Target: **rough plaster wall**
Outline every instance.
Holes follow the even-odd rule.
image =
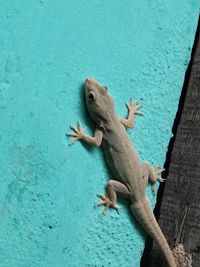
[[[139,99],[143,105],[144,117],[137,118],[135,131],[128,131],[142,160],[148,160],[153,164],[163,164],[181,89],[192,46],[199,9],[199,1],[175,1],[91,0],[46,1],[8,0],[0,2],[0,49],[1,53],[0,76],[0,164],[1,178],[0,201],[0,266],[6,267],[45,266],[51,267],[60,266],[74,267],[79,266],[109,266],[138,267],[144,245],[144,235],[137,226],[128,211],[126,203],[121,202],[121,215],[111,210],[107,217],[102,217],[100,208],[95,208],[96,193],[103,192],[106,183],[110,176],[105,165],[101,150],[90,149],[78,143],[74,146],[69,146],[70,141],[65,136],[69,125],[79,120],[88,127],[88,133],[92,132],[93,127],[85,111],[81,88],[83,80],[88,76],[93,76],[108,86],[115,100],[118,113],[122,116],[127,115],[124,103],[132,96]],[[156,199],[148,189],[148,194],[153,207]]]

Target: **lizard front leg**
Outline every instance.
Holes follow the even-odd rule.
[[[130,192],[128,188],[122,183],[114,180],[109,180],[109,181],[106,188],[107,194],[107,196],[102,194],[100,194],[96,195],[102,199],[103,200],[96,205],[99,206],[104,205],[105,207],[103,213],[105,215],[110,207],[111,208],[112,208],[119,212],[119,207],[117,204],[116,206],[117,194],[118,193],[128,198],[130,197]]]
[[[129,114],[128,113],[128,118],[126,119],[120,119],[121,123],[127,128],[134,128],[134,116],[137,115],[144,115],[139,111],[141,107],[141,105],[139,105],[139,101],[136,101],[136,103],[133,102],[131,97],[130,102],[131,103],[126,103],[126,106],[128,110]]]
[[[69,133],[66,135],[73,137],[75,137],[74,138],[71,143],[73,144],[77,142],[78,140],[82,140],[87,143],[93,146],[99,147],[101,144],[103,136],[103,132],[97,128],[95,130],[93,138],[92,136],[85,135],[84,130],[81,129],[79,121],[77,124],[77,128],[70,126],[70,127],[73,131],[73,133]]]

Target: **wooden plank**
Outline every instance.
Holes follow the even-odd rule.
[[[171,144],[172,153],[167,158],[169,165],[168,173],[160,210],[159,224],[172,249],[177,244],[182,243],[188,253],[192,254],[193,262],[193,267],[200,267],[200,26],[198,26],[195,42],[195,47],[193,50],[193,56],[186,76],[185,87],[183,90],[181,101],[179,109],[175,124],[178,124],[173,145]],[[141,266],[150,267],[161,267],[163,263],[163,256],[158,246],[153,241],[153,246],[149,254],[148,249],[149,243],[148,241],[146,252],[143,257]]]

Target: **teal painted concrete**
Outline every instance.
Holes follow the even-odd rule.
[[[5,267],[46,267],[109,266],[138,267],[144,245],[144,235],[129,214],[126,204],[120,200],[121,214],[116,214],[112,209],[106,218],[101,216],[101,208],[94,207],[97,200],[96,193],[104,192],[104,187],[110,176],[107,170],[101,150],[88,148],[78,143],[73,146],[69,146],[70,140],[65,137],[65,133],[69,131],[69,125],[79,120],[88,128],[87,132],[92,133],[93,126],[85,111],[81,88],[84,79],[88,76],[93,76],[102,83],[108,86],[115,100],[117,110],[121,117],[127,115],[124,103],[132,96],[140,100],[143,105],[144,117],[136,118],[136,128],[129,133],[141,158],[153,164],[163,164],[171,134],[171,129],[176,112],[185,72],[190,56],[199,10],[199,1],[184,0],[180,1],[92,0],[63,0],[55,1],[8,0],[0,2],[0,49],[1,53],[0,76],[0,169],[1,175],[0,198],[0,266]],[[153,206],[156,199],[148,189],[148,195]]]

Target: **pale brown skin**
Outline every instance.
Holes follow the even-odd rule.
[[[141,115],[140,108],[141,106],[136,102],[135,104],[131,99],[129,104],[126,104],[129,111],[128,119],[120,119],[115,112],[113,99],[108,93],[107,88],[101,85],[93,78],[87,78],[85,82],[85,95],[87,108],[96,125],[95,133],[93,137],[85,135],[78,122],[77,128],[70,126],[74,133],[70,133],[67,135],[74,137],[72,143],[81,140],[91,145],[99,147],[101,145],[104,152],[107,164],[112,173],[115,180],[109,180],[107,187],[107,195],[99,194],[98,196],[103,200],[96,205],[105,205],[104,215],[110,206],[118,211],[119,207],[116,205],[117,193],[129,198],[131,202],[131,211],[138,222],[149,235],[159,243],[169,267],[177,267],[174,258],[166,240],[153,214],[150,204],[145,195],[145,188],[149,180],[154,185],[157,180],[162,181],[164,180],[158,175],[163,171],[160,167],[150,168],[149,164],[141,162],[126,132],[125,128],[134,128],[134,118],[135,114]]]

